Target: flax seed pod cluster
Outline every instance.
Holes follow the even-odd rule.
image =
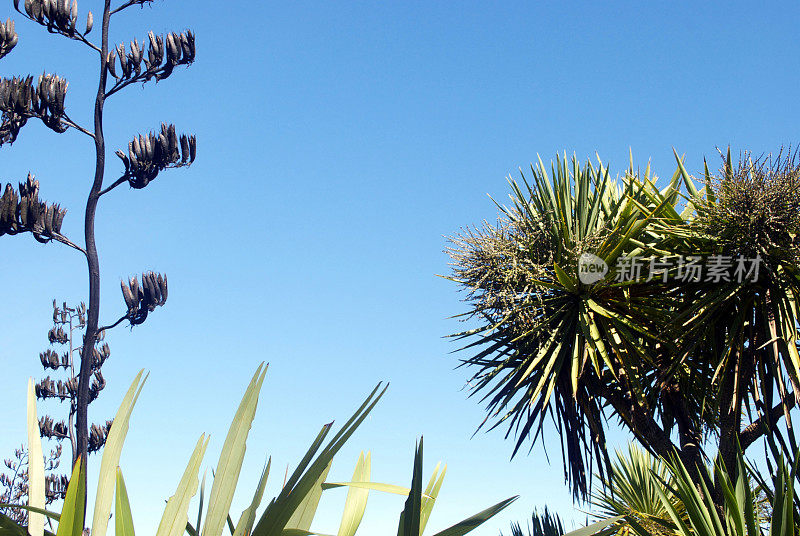
[[[34,85],[34,76],[5,78],[0,79],[0,112],[2,112],[2,124],[0,124],[0,145],[14,142],[19,131],[29,118],[34,117],[40,118],[47,127],[59,133],[65,132],[68,128],[62,121],[65,110],[65,101],[68,84],[66,80],[58,76],[45,73],[39,76]]]
[[[179,167],[191,165],[196,157],[196,139],[194,135],[188,136],[183,134],[178,138],[174,125],[162,124],[160,132],[151,132],[146,135],[137,135],[128,145],[128,152],[116,151],[116,155],[121,159],[125,168],[125,175],[131,187],[138,189],[143,188],[157,176],[159,172],[168,167]]]
[[[167,33],[165,37],[149,32],[147,43],[147,54],[145,54],[145,43],[139,43],[135,38],[126,50],[125,44],[120,44],[113,50],[109,52],[106,58],[106,67],[110,75],[120,82],[140,79],[144,81],[152,79],[160,80],[169,76],[176,65],[187,65],[193,63],[195,56],[195,35],[190,31],[179,33]]]
[[[30,18],[47,27],[51,31],[56,31],[70,36],[74,36],[79,33],[77,26],[78,24],[78,9],[77,0],[25,0],[24,6],[25,12]],[[87,15],[87,23],[82,35],[86,35],[91,31],[93,18],[90,11]],[[15,9],[19,10],[19,0],[14,0]]]
[[[46,242],[60,235],[61,227],[66,211],[57,204],[47,204],[39,199],[39,182],[35,180],[33,175],[29,174],[26,182],[19,184],[19,193],[12,188],[11,184],[7,184],[4,192],[0,200],[0,236],[7,234],[13,235],[24,232],[32,232],[35,238],[41,242]]]
[[[35,393],[38,399],[56,398],[63,400],[73,398],[77,392],[78,386],[78,377],[72,377],[64,381],[60,380],[56,381],[47,376],[35,385]]]
[[[167,276],[146,271],[142,276],[141,286],[135,275],[127,284],[122,280],[121,285],[122,294],[128,309],[126,317],[132,325],[141,324],[146,318],[148,313],[154,311],[157,306],[163,306],[167,300],[168,292]]]
[[[8,54],[16,45],[18,41],[18,36],[15,30],[15,24],[11,19],[7,19],[5,23],[0,23],[0,58],[1,58]]]
[[[88,452],[95,452],[101,449],[104,445],[111,427],[113,424],[113,420],[109,420],[103,425],[92,424],[90,428],[88,446]]]
[[[40,353],[40,360],[43,368],[56,370],[60,368],[68,369],[71,363],[67,352],[61,355],[51,349],[47,349],[46,351]]]
[[[45,415],[39,419],[39,426],[43,437],[52,438],[58,438],[56,437],[67,438],[69,433],[67,425],[62,421],[58,422],[54,422],[53,418],[47,415]]]

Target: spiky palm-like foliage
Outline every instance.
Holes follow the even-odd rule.
[[[577,269],[582,256],[589,254],[613,268],[622,255],[645,251],[658,240],[649,227],[655,218],[674,218],[677,176],[663,193],[657,190],[646,173],[642,181],[632,171],[620,180],[611,177],[606,166],[581,165],[558,157],[549,174],[543,163],[531,167],[532,180],[512,181],[512,207],[501,207],[503,220],[500,226],[458,236],[450,252],[454,260],[453,280],[468,288],[469,318],[479,318],[482,326],[455,335],[460,338],[478,338],[467,347],[481,350],[464,363],[478,368],[471,381],[474,392],[486,391],[490,415],[500,418],[494,426],[506,421],[517,436],[514,455],[529,436],[535,441],[544,431],[545,419],[552,414],[562,441],[566,475],[575,493],[586,496],[592,471],[592,462],[596,462],[601,476],[606,473],[610,461],[605,450],[604,401],[615,400],[614,411],[638,436],[647,437],[651,415],[658,410],[658,400],[651,396],[656,378],[647,375],[648,349],[663,344],[655,328],[661,316],[633,315],[634,308],[656,312],[665,292],[658,283],[639,287],[608,277],[590,285],[582,282]]]
[[[736,455],[736,471],[726,471],[719,460],[714,467],[707,465],[702,470],[709,474],[705,480],[720,482],[724,499],[718,504],[713,490],[706,486],[705,481],[694,478],[680,459],[674,456],[669,460],[652,458],[632,444],[627,454],[619,453],[614,466],[613,485],[593,495],[592,504],[598,509],[597,515],[604,519],[624,517],[600,532],[601,536],[769,536],[776,535],[793,536],[798,533],[797,515],[792,503],[794,494],[792,482],[797,478],[797,464],[789,465],[779,456],[771,484],[765,481],[761,473],[746,465],[740,452]]]
[[[501,208],[500,224],[462,233],[452,241],[453,279],[467,291],[468,318],[479,326],[455,335],[473,355],[462,362],[475,370],[470,382],[473,394],[481,393],[494,427],[504,423],[516,436],[515,455],[525,440],[537,441],[546,433],[545,420],[551,415],[562,442],[565,475],[577,497],[587,497],[593,463],[604,480],[611,466],[605,446],[606,417],[614,416],[652,453],[668,459],[675,451],[693,476],[715,490],[717,502],[722,502],[722,485],[701,469],[708,458],[716,455],[735,472],[737,443],[745,449],[760,437],[777,433],[777,422],[794,407],[798,374],[797,325],[798,268],[794,252],[800,219],[800,167],[792,157],[752,163],[745,158],[735,170],[729,153],[717,180],[706,170],[705,187],[699,191],[676,154],[678,168],[664,189],[657,188],[649,167],[641,174],[631,166],[620,179],[612,178],[603,164],[583,166],[559,157],[548,171],[541,161],[531,168],[531,179],[511,180],[511,205]],[[690,270],[692,262],[704,270],[705,280]],[[740,271],[747,256],[756,257],[745,273]],[[718,452],[704,448],[718,443]],[[755,242],[746,238],[757,231]]]
[[[668,465],[661,459],[652,456],[631,444],[626,454],[618,452],[612,468],[612,474],[603,489],[592,494],[591,503],[597,510],[597,515],[604,517],[625,516],[625,520],[605,532],[619,536],[630,536],[645,531],[662,536],[671,536],[672,532],[664,528],[664,522],[668,521],[670,510],[685,518],[685,509],[682,504],[671,491],[675,480]]]
[[[546,506],[544,510],[541,514],[535,510],[532,514],[531,519],[527,526],[527,530],[525,533],[519,523],[511,523],[511,536],[526,536],[527,531],[527,536],[562,536],[565,532],[562,521],[558,515],[549,511]]]
[[[778,461],[774,488],[769,489],[769,498],[766,509],[759,495],[760,490],[752,486],[749,473],[740,453],[736,459],[737,471],[725,471],[721,462],[711,471],[723,489],[723,499],[721,508],[715,499],[713,491],[702,482],[698,483],[679,459],[674,458],[668,465],[674,479],[674,485],[668,490],[658,488],[660,498],[669,515],[669,523],[664,524],[673,536],[794,536],[800,533],[800,526],[793,507],[794,489],[793,483],[797,476],[797,465],[789,467],[781,457]],[[640,536],[662,536],[663,530],[657,532],[644,529],[639,531]],[[673,507],[669,493],[684,507],[683,513]]]

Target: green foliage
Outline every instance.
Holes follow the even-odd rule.
[[[616,531],[617,536],[625,536],[629,533],[631,525],[643,527],[654,533],[659,534],[660,527],[659,523],[669,519],[669,512],[674,511],[685,518],[685,509],[682,504],[671,491],[674,484],[674,479],[668,465],[658,458],[654,457],[631,444],[626,455],[617,451],[617,458],[613,464],[611,478],[604,482],[603,489],[593,494],[592,503],[597,509],[598,515],[606,518],[616,516],[626,516],[627,522]],[[665,497],[668,504],[663,501]]]
[[[197,521],[194,526],[187,520],[190,503],[198,488],[198,476],[208,440],[204,434],[200,436],[175,493],[167,502],[156,536],[180,536],[184,531],[191,536],[221,536],[227,523],[231,536],[280,536],[316,534],[311,527],[322,493],[327,489],[349,487],[349,493],[338,532],[338,536],[354,536],[361,522],[370,490],[398,493],[408,497],[400,519],[398,534],[421,536],[439,492],[445,472],[437,466],[423,494],[422,483],[422,440],[417,444],[411,489],[370,481],[370,455],[361,453],[351,482],[326,484],[325,479],[336,454],[370,413],[387,389],[379,384],[338,432],[325,442],[332,429],[332,423],[323,427],[277,496],[271,500],[261,514],[257,515],[269,472],[270,462],[266,465],[250,503],[234,526],[229,511],[243,462],[247,437],[254,418],[259,396],[267,368],[262,362],[252,377],[232,422],[218,461],[213,485],[206,504],[205,479],[201,485]],[[117,536],[134,536],[134,522],[121,470],[118,463],[133,408],[147,378],[140,371],[126,394],[114,419],[103,454],[100,470],[92,529],[93,536],[105,534],[112,504],[116,515],[115,526]],[[36,506],[3,505],[30,511],[32,519],[46,515],[59,522],[56,536],[80,536],[85,506],[84,477],[85,465],[79,460],[75,466],[61,514],[47,512]],[[458,523],[433,536],[460,536],[468,533],[502,510],[518,497],[511,497]],[[27,529],[0,513],[0,536],[24,536]],[[43,476],[32,472],[31,479],[34,484],[42,483]],[[29,423],[36,423],[35,404],[29,414]],[[43,533],[43,525],[38,533],[29,536],[54,536]]]
[[[660,499],[668,511],[670,524],[665,524],[673,530],[667,534],[679,536],[795,536],[800,528],[795,517],[793,505],[793,482],[797,474],[797,466],[790,469],[783,460],[779,460],[775,488],[770,490],[769,513],[762,508],[758,496],[758,489],[753,488],[741,455],[739,455],[737,477],[732,481],[730,474],[717,464],[714,472],[723,489],[724,499],[722,511],[716,505],[711,492],[702,482],[696,482],[679,459],[673,459],[668,466],[675,480],[670,490],[659,489]],[[637,533],[643,536],[659,536],[666,532],[643,530]],[[685,512],[678,511],[672,504],[670,493],[683,505]]]
[[[624,457],[620,452],[614,466],[613,479],[608,488],[594,495],[592,502],[601,518],[624,517],[618,523],[602,532],[602,536],[614,534],[618,536],[769,536],[777,535],[794,536],[798,531],[797,518],[793,505],[794,492],[792,482],[797,476],[797,463],[792,468],[780,457],[771,486],[754,467],[747,467],[741,454],[737,455],[737,471],[726,471],[721,464],[703,467],[711,480],[719,481],[723,497],[721,505],[715,503],[714,492],[704,482],[693,477],[680,459],[674,456],[668,461],[651,457],[632,445]]]
[[[621,181],[611,177],[608,168],[558,157],[548,173],[542,161],[531,167],[532,180],[510,181],[512,207],[501,207],[503,222],[497,227],[455,238],[451,254],[454,260],[453,280],[468,288],[469,318],[484,318],[481,327],[453,335],[458,338],[478,338],[465,348],[483,348],[465,363],[478,369],[470,381],[474,392],[488,391],[488,412],[517,433],[515,455],[526,438],[542,436],[548,415],[554,417],[564,449],[565,472],[576,493],[586,493],[594,460],[602,476],[609,464],[605,444],[603,408],[594,386],[607,383],[609,378],[623,374],[640,381],[638,366],[646,345],[655,343],[651,327],[658,318],[634,314],[634,308],[652,310],[662,293],[655,285],[633,295],[628,285],[609,279],[587,286],[577,277],[580,255],[590,252],[612,267],[620,255],[640,250],[639,244],[655,240],[649,226],[655,218],[668,218],[674,194],[661,195],[649,180],[642,183],[629,174]],[[648,387],[644,384],[635,386],[642,391]]]
[[[703,467],[709,481],[718,481],[723,498],[717,505],[714,489],[692,475],[679,457],[673,456],[668,460],[651,456],[632,444],[627,453],[618,452],[609,480],[603,490],[593,494],[591,503],[596,509],[597,522],[565,534],[558,516],[549,514],[546,508],[543,515],[533,514],[533,527],[528,529],[529,536],[795,536],[800,534],[800,519],[794,505],[796,497],[793,482],[798,478],[798,462],[789,463],[780,455],[771,479],[766,478],[752,466],[747,466],[740,451],[736,458],[736,471],[726,471],[721,462]],[[519,524],[512,524],[512,536],[525,536]]]
[[[718,178],[705,169],[705,187],[698,189],[676,153],[677,170],[661,190],[648,166],[642,173],[631,165],[621,178],[613,178],[602,162],[595,165],[558,157],[548,170],[540,160],[519,182],[511,179],[511,205],[502,207],[499,225],[469,231],[452,239],[453,280],[465,290],[469,310],[461,317],[479,326],[454,335],[472,355],[462,362],[475,371],[470,379],[472,394],[482,394],[491,428],[504,425],[516,436],[515,455],[526,440],[545,440],[547,418],[551,417],[561,441],[565,475],[576,497],[588,497],[594,471],[605,481],[612,469],[604,438],[609,412],[653,453],[666,458],[676,451],[690,473],[721,493],[713,478],[699,469],[707,458],[718,456],[734,473],[737,444],[745,450],[759,438],[780,433],[778,423],[800,399],[797,302],[800,297],[800,165],[793,156],[753,161],[745,154],[737,167],[728,152]],[[686,259],[701,262],[708,271],[715,260],[727,263],[716,278],[687,278]],[[759,260],[759,275],[736,276],[737,258]],[[609,270],[587,281],[586,259]],[[718,445],[718,452],[705,452],[704,445]],[[788,426],[789,444],[796,444]]]
[[[528,536],[562,536],[565,532],[562,521],[558,514],[552,513],[545,507],[544,512],[540,514],[534,510],[527,531]],[[526,536],[519,523],[511,523],[511,536]]]

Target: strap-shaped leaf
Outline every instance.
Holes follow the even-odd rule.
[[[292,529],[309,530],[319,504],[323,490],[322,485],[330,470],[332,462],[331,460],[314,485],[308,492],[287,523],[284,529]]]
[[[199,469],[208,443],[207,437],[203,433],[199,438],[175,493],[168,501],[155,536],[180,536],[186,528],[188,523],[188,510],[190,502],[197,490]]]
[[[314,458],[316,452],[330,429],[331,425],[325,425],[294,473],[280,493],[268,506],[262,515],[253,531],[253,536],[281,536],[287,523],[308,492],[316,483],[319,477],[339,450],[366,418],[386,391],[387,386],[378,394],[381,384],[378,384],[362,404],[319,454]]]
[[[147,378],[141,369],[130,386],[123,399],[115,416],[104,447],[100,468],[92,528],[92,536],[105,536],[110,515],[117,477],[116,473],[121,453],[128,430],[131,413]]]
[[[26,536],[26,532],[25,528],[21,526],[14,521],[6,515],[0,512],[0,536]]]
[[[420,536],[422,477],[423,439],[421,437],[415,452],[411,489],[405,504],[404,509],[400,516],[398,528],[398,536]]]
[[[262,500],[265,487],[271,465],[271,458],[270,456],[262,473],[253,498],[249,507],[244,510],[232,536],[250,536],[256,519],[256,512]]]
[[[406,496],[410,493],[410,488],[397,485],[376,482],[360,481],[351,481],[349,482],[327,482],[321,485],[323,490],[332,489],[340,487],[346,487],[358,489],[371,490]]]
[[[254,374],[234,417],[222,448],[209,498],[209,504],[204,525],[201,534],[205,536],[221,536],[231,504],[240,473],[246,448],[246,442],[256,410],[259,394],[268,368],[262,362]]]
[[[426,488],[422,495],[421,515],[420,526],[420,534],[423,534],[442,485],[447,468],[446,464],[439,474],[440,464],[437,464]]]
[[[597,533],[604,528],[609,526],[621,520],[625,516],[618,516],[599,521],[571,532],[564,534],[564,536],[591,536]]]
[[[23,505],[18,505],[6,503],[0,503],[0,508],[8,508],[19,509],[37,513],[41,514],[51,519],[56,521],[60,520],[60,514],[55,512],[49,511],[45,509]],[[49,533],[45,530],[45,534]]]
[[[498,503],[440,532],[435,534],[435,536],[461,536],[473,530],[514,502],[520,496],[514,496]]]
[[[348,492],[337,536],[354,536],[363,518],[370,490],[351,487]],[[353,483],[369,482],[371,471],[371,455],[367,451],[366,459],[362,450],[357,462],[352,479]]]
[[[27,402],[28,465],[28,506],[44,509],[45,505],[45,482],[44,465],[39,424],[36,406],[36,397],[34,389],[33,378],[28,381]],[[31,512],[29,518],[28,533],[32,536],[43,536],[45,516],[41,514]]]
[[[121,469],[118,467],[116,473],[115,522],[115,536],[135,536],[135,532],[134,527],[129,500]]]
[[[65,497],[59,522],[56,536],[81,536],[83,531],[83,525],[85,510],[85,465],[79,455],[74,466]]]

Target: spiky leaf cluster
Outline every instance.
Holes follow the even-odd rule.
[[[184,134],[177,136],[175,126],[163,123],[160,132],[151,132],[146,135],[139,135],[129,142],[127,155],[121,151],[116,151],[117,156],[122,160],[125,170],[123,177],[127,179],[131,187],[138,189],[144,188],[157,176],[159,172],[167,168],[176,168],[192,164],[196,157],[196,139],[194,135],[188,136]]]
[[[511,536],[562,536],[566,533],[561,519],[558,514],[551,512],[546,506],[543,513],[539,513],[535,508],[532,514],[531,521],[528,526],[526,535],[519,523],[512,522],[511,527]]]
[[[154,311],[157,306],[163,306],[167,300],[168,292],[167,276],[150,272],[142,273],[142,281],[141,286],[135,275],[127,284],[121,281],[121,289],[128,311],[126,317],[133,326],[144,322],[149,312]]]
[[[511,330],[522,329],[541,313],[540,306],[547,291],[534,283],[547,276],[552,270],[553,252],[541,233],[533,233],[525,226],[520,224],[521,219],[504,219],[493,225],[486,223],[480,228],[464,230],[461,234],[451,239],[451,247],[447,249],[453,261],[454,278],[462,282],[469,301],[474,304],[476,313],[500,320],[505,319]]]
[[[18,36],[15,30],[15,24],[11,19],[7,19],[5,23],[0,23],[0,58],[6,56],[16,45],[18,41]]]
[[[195,35],[190,31],[179,33],[167,33],[165,37],[148,32],[147,52],[145,55],[145,43],[140,44],[136,39],[130,43],[128,52],[124,44],[119,44],[114,51],[109,52],[106,58],[106,67],[109,74],[117,80],[117,85],[127,82],[138,81],[161,80],[170,76],[175,66],[190,64],[194,62],[196,50],[195,45]]]
[[[613,267],[617,258],[632,248],[618,230],[639,228],[645,216],[638,206],[647,207],[653,201],[637,187],[631,173],[621,180],[609,177],[608,169],[602,164],[582,163],[559,156],[548,171],[542,162],[531,168],[532,180],[512,181],[511,207],[501,207],[500,224],[467,231],[452,239],[453,278],[466,292],[470,310],[462,317],[479,323],[476,328],[452,335],[460,339],[476,338],[464,347],[476,353],[462,363],[475,368],[469,382],[473,394],[483,392],[488,415],[480,427],[494,420],[489,429],[502,425],[517,438],[512,456],[518,452],[525,441],[546,435],[545,424],[552,418],[561,441],[565,475],[577,497],[585,496],[591,485],[592,473],[605,474],[609,460],[605,444],[605,407],[594,386],[601,386],[622,373],[635,378],[642,360],[629,359],[625,341],[642,338],[628,314],[632,302],[651,303],[662,291],[654,288],[633,297],[612,280],[586,286],[578,279],[578,260],[583,253],[592,253]],[[630,386],[623,384],[613,396],[628,396]],[[614,334],[611,344],[597,335],[601,332]],[[650,239],[643,230],[637,238],[648,243]],[[615,354],[626,357],[616,363],[609,357]]]
[[[57,204],[48,204],[39,199],[39,182],[30,173],[25,183],[19,183],[19,193],[8,183],[0,200],[0,236],[7,234],[13,235],[25,232],[31,232],[38,241],[44,243],[55,238],[61,237],[61,227],[66,211]]]
[[[21,128],[25,125],[29,118],[39,118],[47,127],[56,132],[61,133],[66,131],[68,127],[63,122],[65,111],[64,107],[68,82],[58,76],[45,73],[39,76],[35,84],[33,76],[5,78],[0,79],[0,112],[2,112],[2,123],[0,123],[0,145],[7,143],[11,144],[15,141]]]
[[[777,434],[778,421],[800,400],[800,363],[797,302],[800,219],[800,170],[793,158],[780,158],[766,165],[753,164],[747,157],[734,169],[729,153],[717,187],[706,169],[706,188],[700,193],[677,155],[678,169],[664,189],[658,189],[648,167],[643,176],[630,168],[622,180],[612,180],[602,167],[588,172],[559,158],[549,169],[532,166],[533,181],[512,182],[512,208],[501,207],[502,223],[453,238],[453,279],[466,291],[470,309],[463,317],[479,326],[453,336],[473,340],[463,347],[473,354],[462,363],[476,370],[469,382],[474,393],[482,392],[495,427],[504,422],[517,438],[515,453],[525,438],[535,441],[546,433],[543,420],[551,415],[564,447],[565,472],[575,493],[586,497],[592,461],[598,463],[600,477],[609,466],[604,436],[609,411],[649,449],[664,457],[677,450],[697,479],[707,478],[698,470],[711,436],[716,436],[723,461],[730,467],[730,454],[737,444],[746,449],[766,433]],[[753,259],[757,253],[774,269],[756,279],[709,279],[707,263],[702,280],[681,279],[677,268],[664,277],[648,277],[648,269],[668,258],[737,256]],[[599,280],[587,281],[576,254],[589,253],[607,269]],[[624,277],[626,262],[637,259],[645,265],[640,275]],[[686,186],[687,197],[679,196],[681,182]]]
[[[759,253],[774,268],[783,261],[794,263],[800,262],[800,164],[795,153],[764,159],[752,159],[749,154],[743,154],[734,168],[724,166],[721,177],[715,181],[712,199],[700,206],[698,212],[697,227],[721,246],[723,252],[730,255],[740,254],[753,257]]]

